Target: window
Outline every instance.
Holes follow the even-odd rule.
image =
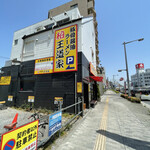
[[[92,14],[93,12],[92,8],[88,9],[88,14]]]
[[[18,39],[14,40],[14,45],[17,45],[18,43]]]
[[[61,20],[57,22],[57,25],[61,25],[69,21],[69,18],[67,18],[62,20]]]
[[[78,6],[78,4],[73,4],[75,5],[70,6],[71,9],[79,7]]]
[[[34,91],[34,89],[35,81],[33,80],[29,80],[31,79],[27,80],[29,79],[22,79],[20,82],[20,91]]]
[[[46,25],[45,28],[48,29],[53,28],[51,27],[55,24],[53,22],[52,24]]]
[[[33,53],[34,51],[34,42],[32,41],[28,41],[30,42],[25,42],[25,53]]]
[[[40,26],[36,28],[35,27],[36,32],[38,32],[46,28],[42,27],[44,26]]]

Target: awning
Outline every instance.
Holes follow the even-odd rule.
[[[91,76],[89,77],[95,81],[99,82],[103,82],[103,77],[95,76]]]

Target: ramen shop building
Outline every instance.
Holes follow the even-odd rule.
[[[89,17],[85,18],[81,17],[81,16],[77,7],[65,13],[46,20],[40,22],[15,32],[14,35],[11,56],[10,60],[6,62],[5,66],[2,69],[4,73],[1,74],[0,87],[0,100],[5,100],[7,105],[11,105],[20,106],[23,104],[28,103],[29,97],[34,98],[34,106],[37,107],[48,108],[54,110],[55,106],[54,101],[55,97],[63,97],[63,108],[76,102],[82,98],[88,109],[89,107],[90,100],[97,99],[97,88],[96,84],[97,78],[96,65],[95,42],[95,34],[93,21],[93,17]],[[12,96],[12,102],[7,98]],[[74,112],[74,109],[70,109],[71,112]]]

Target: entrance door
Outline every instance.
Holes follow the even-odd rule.
[[[84,103],[86,104],[86,108],[89,108],[89,101],[88,88],[88,84],[84,83]]]
[[[97,100],[97,86],[96,82],[94,82],[93,87],[93,100]]]

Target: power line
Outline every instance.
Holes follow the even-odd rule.
[[[0,56],[0,58],[6,59],[10,59],[8,57]]]

